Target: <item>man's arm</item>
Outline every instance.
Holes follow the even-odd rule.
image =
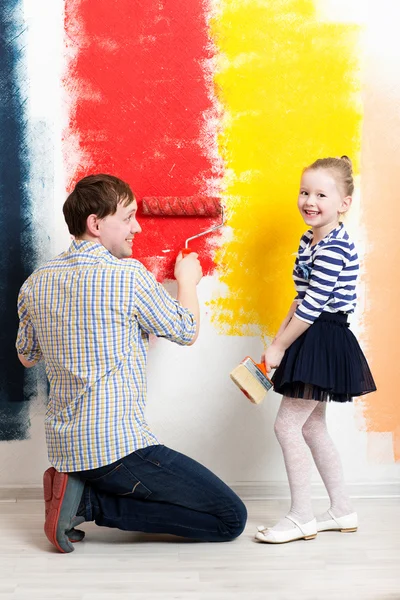
[[[175,300],[168,292],[142,264],[136,274],[133,312],[141,328],[148,333],[164,338],[181,345],[192,345],[197,338],[199,326],[199,308],[196,287],[202,276],[202,271],[196,253],[192,253],[184,258],[179,254],[175,266],[175,275],[178,285],[178,296]]]
[[[183,258],[179,253],[175,267],[175,275],[178,285],[177,299],[181,305],[192,313],[196,322],[196,332],[194,337],[189,345],[192,345],[196,340],[199,333],[200,315],[200,311],[197,293],[197,285],[201,279],[202,275],[201,267],[196,253],[192,253]]]
[[[18,357],[23,366],[27,368],[30,368],[36,365],[38,361],[30,361],[26,360],[24,356],[18,353]]]
[[[20,361],[24,367],[31,368],[41,360],[42,354],[35,329],[30,317],[25,297],[25,290],[27,283],[26,281],[20,291],[18,299],[18,307],[19,325],[16,343],[17,354]]]

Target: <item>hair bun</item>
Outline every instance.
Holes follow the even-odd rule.
[[[350,168],[351,170],[352,168],[352,162],[350,158],[346,155],[343,155],[339,158],[348,164]]]

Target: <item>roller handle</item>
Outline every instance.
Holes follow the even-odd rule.
[[[190,248],[186,248],[186,247],[182,249],[181,250],[182,256],[184,257],[188,255],[194,251]]]

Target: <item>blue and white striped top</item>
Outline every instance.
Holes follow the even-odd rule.
[[[350,313],[354,311],[356,303],[356,284],[359,268],[359,261],[355,247],[343,225],[341,223],[316,245],[312,246],[313,234],[312,230],[308,230],[301,238],[298,252],[295,262],[293,277],[297,293],[298,306],[294,314],[301,320],[311,324],[318,318],[322,311]]]
[[[44,358],[50,389],[45,421],[46,438],[50,463],[59,471],[70,472],[91,469],[110,464],[140,448],[160,443],[147,425],[145,417],[146,393],[146,369],[149,334],[166,338],[181,345],[190,344],[195,334],[195,320],[191,312],[181,306],[140,262],[132,259],[121,260],[116,258],[102,244],[79,240],[73,241],[69,249],[34,272],[22,286],[18,301],[20,323],[16,345],[18,352],[31,362]]]

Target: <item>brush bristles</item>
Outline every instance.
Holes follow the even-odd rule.
[[[245,394],[249,399],[251,401],[256,404],[260,404],[263,400],[267,392],[267,389],[253,373],[249,371],[248,367],[243,362],[230,372],[230,377],[234,382]]]
[[[193,197],[145,197],[142,201],[142,214],[149,216],[161,216],[184,217],[216,217],[222,214],[222,210],[220,200],[216,198],[200,197],[195,196]]]

